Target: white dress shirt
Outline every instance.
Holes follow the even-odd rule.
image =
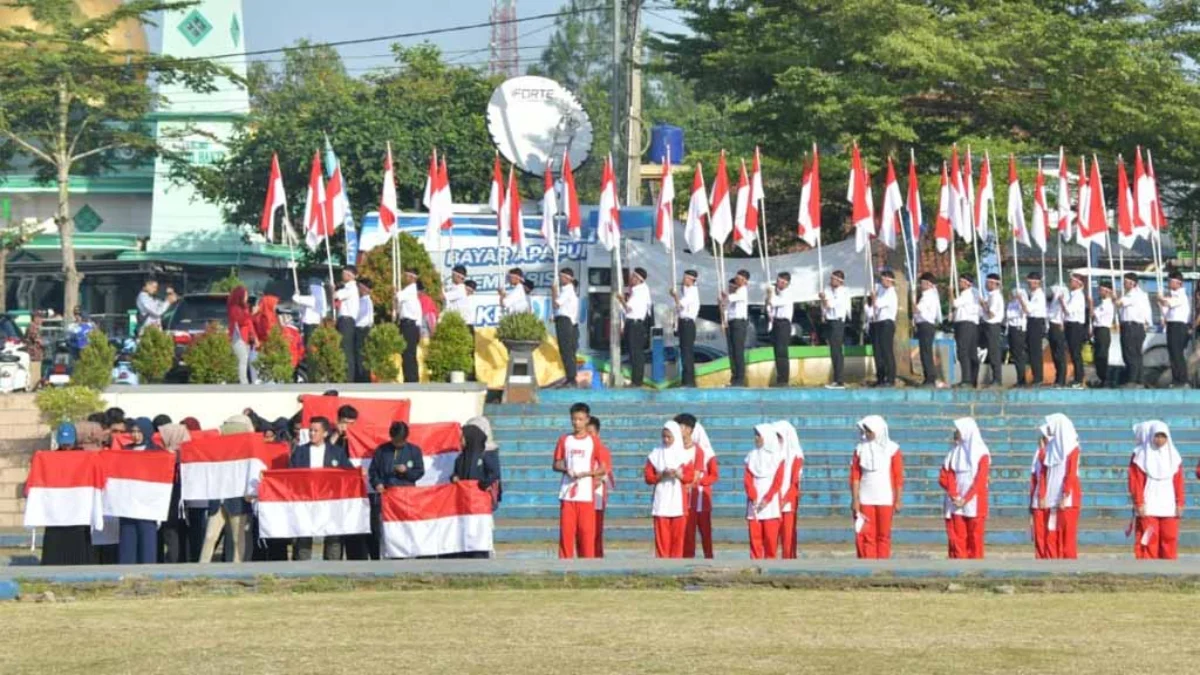
[[[898,305],[897,294],[894,287],[884,287],[880,285],[875,298],[872,309],[872,322],[895,321]]]
[[[1029,319],[1047,319],[1047,302],[1045,293],[1043,288],[1039,288],[1030,292],[1026,295],[1027,315]]]
[[[314,469],[323,468],[326,449],[325,443],[320,445],[312,444],[310,446],[310,468]]]
[[[505,314],[521,313],[530,311],[529,301],[523,284],[516,284],[507,291],[502,301],[502,306]]]
[[[953,310],[954,308],[953,321],[956,323],[961,322],[978,323],[980,316],[980,302],[976,290],[972,287],[965,291],[960,292],[958,296],[953,302]]]
[[[1053,299],[1047,302],[1047,319],[1050,324],[1056,324],[1061,327],[1064,322],[1064,314],[1060,297],[1065,290],[1060,288],[1055,291]]]
[[[352,281],[336,291],[335,298],[338,302],[338,310],[337,315],[339,319],[345,317],[357,321],[359,313],[359,296],[357,282]]]
[[[936,325],[941,323],[943,319],[942,308],[938,289],[934,287],[921,292],[916,308],[916,323],[927,323]]]
[[[791,298],[790,287],[781,291],[774,289],[772,293],[769,304],[770,318],[776,320],[782,320],[790,323],[793,317],[794,309],[794,304]]]
[[[456,284],[452,283],[445,288],[444,295],[445,302],[443,312],[457,312],[470,326],[473,318],[471,308],[471,297],[467,292],[467,288],[465,284]]]
[[[303,308],[301,322],[304,325],[319,325],[323,317],[322,313],[319,309],[319,299],[314,295],[294,295],[293,302]]]
[[[373,301],[369,295],[360,296],[359,303],[359,312],[356,318],[356,327],[361,328],[367,328],[373,326],[375,315]]]
[[[986,295],[986,306],[989,311],[982,314],[982,318],[986,324],[999,325],[1005,322],[1005,305],[1002,292],[998,289],[994,291],[988,291]]]
[[[1012,330],[1016,330],[1025,331],[1027,326],[1027,318],[1019,300],[1015,294],[1007,304],[1005,310],[1005,321],[1008,328]]]
[[[698,287],[694,285],[683,288],[678,305],[678,315],[680,319],[695,320],[698,316],[700,309],[700,300]]]
[[[823,309],[823,318],[828,321],[841,320],[848,320],[851,310],[851,304],[849,294],[845,286],[840,286],[836,288],[829,287],[825,292],[826,303]]]
[[[1082,288],[1069,291],[1066,298],[1065,319],[1066,323],[1085,323],[1087,302],[1084,294],[1084,290]]]
[[[561,286],[558,292],[556,304],[555,316],[569,318],[572,324],[577,324],[578,320],[579,306],[579,300],[574,283]]]
[[[728,296],[727,320],[746,320],[748,317],[748,287],[742,286]]]
[[[416,282],[409,284],[401,289],[397,294],[397,304],[401,310],[399,312],[401,320],[409,320],[420,323],[422,319],[422,312]]]
[[[1183,288],[1173,290],[1168,289],[1166,295],[1166,308],[1164,314],[1165,321],[1169,323],[1188,323],[1190,316],[1190,303],[1187,294]]]
[[[644,320],[647,318],[651,308],[651,298],[649,290],[644,282],[633,286],[629,289],[630,295],[626,305],[626,319],[634,321]]]
[[[1093,328],[1111,328],[1114,321],[1115,310],[1112,298],[1102,298],[1099,303],[1094,306],[1093,313]]]
[[[1119,308],[1120,322],[1125,323],[1138,323],[1149,326],[1152,318],[1152,313],[1148,295],[1140,287],[1135,287],[1131,290],[1126,292],[1116,303]]]

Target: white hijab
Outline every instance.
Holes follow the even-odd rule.
[[[887,423],[881,416],[871,415],[860,420],[857,425],[860,435],[860,441],[855,448],[855,452],[859,459],[859,466],[866,471],[889,470],[892,458],[898,449],[898,445],[891,440]],[[865,432],[869,428],[875,435],[874,440],[867,440]]]
[[[804,458],[804,452],[799,440],[797,430],[791,423],[784,420],[779,420],[771,425],[774,429],[780,441],[784,456],[790,459],[795,457]]]
[[[982,438],[977,424],[973,418],[965,417],[954,420],[954,424],[960,436],[954,447],[947,456],[943,466],[958,473],[967,473],[974,475],[982,458],[990,454],[990,450]]]
[[[1065,415],[1061,413],[1055,413],[1045,417],[1045,423],[1041,428],[1042,435],[1047,439],[1046,453],[1044,462],[1047,467],[1054,467],[1064,464],[1069,456],[1079,449],[1079,437],[1072,421]]]
[[[698,421],[693,430],[692,437],[694,445],[701,448],[703,455],[703,460],[705,465],[716,455],[708,435],[703,425]]]
[[[745,458],[745,463],[750,472],[756,477],[761,478],[772,476],[778,469],[783,459],[777,433],[772,424],[764,423],[755,426],[755,431],[762,439],[762,446],[751,450]]]
[[[668,421],[663,426],[672,436],[672,444],[666,447],[662,446],[657,447],[648,455],[648,460],[658,473],[671,469],[676,469],[686,463],[688,459],[683,446],[680,426],[675,421]]]
[[[1156,480],[1171,480],[1182,465],[1182,458],[1172,440],[1169,428],[1163,421],[1153,420],[1134,425],[1134,432],[1138,445],[1134,452],[1132,461],[1149,477]],[[1160,433],[1167,435],[1167,443],[1161,448],[1155,446],[1154,437]]]

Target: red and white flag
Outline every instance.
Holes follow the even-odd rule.
[[[398,220],[398,210],[393,159],[389,140],[385,158],[383,180],[379,211],[379,221],[384,233],[389,237],[394,236],[394,229]]]
[[[1008,185],[1007,221],[1010,226],[1012,235],[1016,241],[1027,247],[1031,245],[1030,233],[1027,227],[1023,207],[1023,198],[1016,167],[1015,156],[1010,154]]]
[[[444,153],[440,160],[439,175],[439,191],[436,198],[439,205],[441,220],[440,229],[445,232],[451,230],[453,226],[453,198],[450,183],[446,158]]]
[[[310,180],[307,192],[304,216],[304,224],[306,235],[306,244],[310,249],[315,251],[323,240],[332,234],[334,228],[327,220],[326,192],[321,162],[319,153],[315,151],[310,172]]]
[[[1046,194],[1045,177],[1041,161],[1039,158],[1038,169],[1034,189],[1033,202],[1033,217],[1031,237],[1035,245],[1043,252],[1047,251],[1049,233],[1053,230],[1054,225]]]
[[[746,222],[746,229],[754,234],[755,240],[764,235],[759,232],[760,217],[763,213],[765,194],[762,176],[760,151],[756,145],[754,160],[752,166],[750,178],[750,200],[747,211]]]
[[[798,236],[810,246],[816,247],[820,245],[821,231],[821,201],[819,167],[819,150],[814,142],[812,161],[803,174],[798,217]]]
[[[688,251],[693,253],[704,249],[706,236],[704,221],[709,215],[709,206],[705,183],[703,178],[701,166],[698,162],[695,168],[693,183],[685,226],[685,243]]]
[[[1091,167],[1091,173],[1087,188],[1088,205],[1086,226],[1080,230],[1080,236],[1081,242],[1093,243],[1106,250],[1108,246],[1108,229],[1107,210],[1101,178],[1098,166],[1098,161],[1094,155]]]
[[[40,451],[34,453],[29,474],[25,483],[26,500],[23,523],[25,528],[48,527],[89,526],[99,531],[103,526],[103,493],[104,481],[103,466],[98,452]]]
[[[557,215],[558,208],[551,162],[547,162],[544,175],[544,190],[542,204],[541,234],[547,245],[552,250],[557,246],[556,237],[556,226],[555,219]]]
[[[497,152],[494,159],[493,172],[489,196],[489,207],[497,216],[497,229],[498,245],[502,247],[508,245],[509,234],[504,225],[503,207],[504,199],[504,182],[502,169],[498,153]]]
[[[976,206],[977,204],[974,182],[972,157],[970,147],[968,146],[965,153],[964,174],[964,186],[966,198],[966,204],[969,222],[976,228],[976,232],[980,238],[986,237],[986,223],[981,224],[977,216]]]
[[[510,170],[504,208],[510,234],[510,244],[519,251],[523,251],[526,243],[525,234],[523,224],[521,199],[517,185],[514,168],[510,164]]]
[[[417,481],[417,485],[422,486],[448,483],[453,472],[454,463],[461,450],[462,428],[457,422],[411,424],[409,433],[408,442],[421,448],[425,471],[424,476]]]
[[[1141,232],[1135,227],[1134,208],[1135,203],[1122,157],[1118,157],[1117,170],[1118,174],[1117,203],[1116,215],[1119,245],[1127,249],[1132,249],[1139,237],[1146,236],[1147,230]]]
[[[598,210],[598,218],[597,233],[599,242],[603,245],[606,250],[611,252],[620,243],[620,229],[619,202],[611,155],[605,161],[603,169],[601,191]]]
[[[918,175],[915,163],[915,153],[910,149],[910,164],[908,178],[908,184],[906,208],[908,213],[910,226],[910,241],[914,251],[919,255],[919,248],[918,244],[923,226],[923,217],[920,199]]]
[[[260,537],[267,539],[365,534],[370,532],[370,507],[365,484],[359,471],[332,468],[310,469],[272,469],[264,472],[258,487],[258,498],[256,504]]]
[[[660,181],[661,185],[656,210],[656,228],[655,235],[657,240],[668,250],[674,250],[674,236],[675,230],[673,213],[675,193],[669,150],[662,166],[662,172]]]
[[[1156,236],[1167,228],[1167,222],[1154,168],[1151,151],[1147,148],[1147,171],[1149,178],[1151,193],[1151,200],[1152,208],[1150,212],[1150,225],[1153,233]]]
[[[426,249],[433,249],[439,246],[441,226],[443,221],[441,191],[441,177],[436,148],[431,153],[423,195],[422,205],[427,209],[428,215],[423,239]]]
[[[326,222],[329,234],[332,235],[338,226],[345,224],[349,211],[349,205],[344,179],[339,164],[334,169],[326,187]]]
[[[564,151],[563,168],[563,209],[566,220],[568,233],[571,238],[577,240],[581,235],[581,217],[577,190],[569,155]]]
[[[267,191],[260,226],[261,232],[268,241],[273,241],[275,237],[274,228],[274,217],[277,210],[284,209],[285,228],[287,221],[287,205],[285,192],[277,154],[273,154]]]
[[[124,450],[112,450],[99,453],[102,462],[105,479],[103,494],[104,512],[106,516],[138,519],[159,522],[166,521],[172,508],[171,497],[175,473],[175,454],[161,450],[135,451]]]
[[[753,253],[755,236],[754,230],[757,219],[757,208],[751,199],[751,190],[744,159],[741,164],[737,190],[733,237],[736,246],[748,255]]]
[[[1072,210],[1069,187],[1069,171],[1065,157],[1065,150],[1060,146],[1060,153],[1058,171],[1057,218],[1057,228],[1062,242],[1070,242],[1074,235],[1074,214]]]
[[[481,489],[476,481],[461,481],[453,484],[385,490],[382,497],[382,516],[383,532],[381,552],[384,558],[407,558],[492,550],[494,526],[492,497],[490,492]]]
[[[895,172],[893,160],[889,155],[885,187],[885,192],[882,206],[879,236],[880,241],[890,249],[894,249],[896,245],[896,234],[901,231],[902,225],[903,198]]]
[[[729,191],[728,172],[724,151],[722,151],[718,163],[712,191],[709,212],[709,235],[719,246],[723,246],[733,230],[733,217]]]
[[[379,445],[390,441],[388,430],[392,422],[410,422],[411,401],[407,399],[384,399],[305,395],[301,399],[301,424],[306,430],[313,417],[321,416],[329,420],[336,420],[338,408],[348,405],[354,407],[359,415],[355,424],[348,428],[348,453],[352,462],[373,456],[375,450]]]
[[[981,239],[987,239],[988,223],[990,215],[990,208],[994,208],[995,196],[989,153],[985,152],[985,159],[981,169],[979,189],[974,205],[974,216],[977,232]]]
[[[855,142],[852,151],[851,168],[846,199],[850,203],[852,208],[851,219],[855,233],[856,251],[861,252],[868,246],[871,238],[875,236],[875,228],[874,215],[868,190],[869,180],[862,161],[859,149]]]
[[[1089,211],[1091,202],[1086,159],[1081,156],[1077,185],[1077,207],[1075,224],[1077,242],[1086,247],[1090,238],[1086,234],[1089,227]]]
[[[935,224],[935,242],[937,252],[941,253],[946,252],[954,235],[953,229],[955,206],[950,188],[946,163],[943,161],[940,184],[938,208]]]
[[[241,498],[255,493],[262,472],[269,468],[287,468],[288,446],[284,444],[267,444],[257,432],[222,436],[195,438],[183,444],[179,453],[182,499],[202,501]]]
[[[963,178],[956,144],[952,149],[949,182],[950,222],[953,230],[963,241],[973,241],[974,234],[967,188],[963,186]]]

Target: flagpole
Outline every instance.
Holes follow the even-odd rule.
[[[298,274],[296,261],[295,257],[292,228],[285,207],[282,222],[284,229],[284,237],[287,241],[289,250],[290,265],[294,283],[295,295],[300,295],[298,280]]]
[[[916,288],[916,273],[913,264],[913,258],[909,244],[911,237],[911,212],[910,215],[910,225],[903,228],[901,242],[904,247],[909,279],[909,284],[914,309],[917,301]]]
[[[1018,256],[1018,246],[1017,237],[1014,231],[1012,238],[1013,260],[1014,288],[1018,288],[1020,283],[1019,265]],[[1003,290],[1003,283],[1001,287]]]
[[[949,252],[950,256],[950,265],[948,285],[950,287],[952,298],[957,299],[958,294],[957,287],[958,279],[955,240],[957,235],[952,228],[949,236],[950,242]]]
[[[1001,291],[1004,287],[1003,280],[1003,266],[1002,262],[1000,234],[996,212],[996,204],[994,199],[992,203],[991,216],[995,239],[995,246],[997,257],[997,264],[998,274],[1000,278],[1000,285]],[[1016,252],[1015,235],[1014,238],[1014,267],[1016,264]]]
[[[331,293],[336,291],[332,261],[332,256],[329,241],[331,233],[323,237],[327,255],[327,262],[331,292]],[[332,302],[330,303],[331,315],[333,312]]]

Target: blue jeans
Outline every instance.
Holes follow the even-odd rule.
[[[128,518],[119,518],[118,563],[123,565],[134,564],[154,564],[157,560],[157,525],[154,521]]]

